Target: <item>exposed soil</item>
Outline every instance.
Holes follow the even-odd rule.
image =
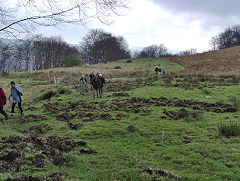
[[[47,119],[45,115],[36,115],[31,114],[27,115],[22,118],[21,117],[21,122],[35,122],[45,120]]]
[[[1,139],[0,146],[1,150],[0,155],[0,173],[13,172],[17,172],[22,171],[24,165],[31,166],[38,168],[45,168],[46,160],[50,161],[54,164],[59,166],[69,162],[69,161],[64,155],[64,153],[74,151],[75,148],[78,147],[86,146],[86,142],[82,141],[76,141],[66,137],[53,136],[45,137],[47,138],[38,137],[38,135],[32,135],[26,138],[18,136],[2,137]]]
[[[201,114],[203,114],[203,112],[191,112],[183,108],[181,109],[180,109],[177,111],[168,111],[165,109],[164,108],[163,113],[166,115],[161,117],[163,119],[177,120],[181,119],[190,120],[190,118],[194,120],[198,119]]]
[[[35,135],[46,133],[48,131],[54,130],[53,129],[53,127],[47,124],[43,124],[41,125],[31,126],[30,128],[23,131],[20,131],[24,133],[37,134]]]
[[[220,113],[231,112],[237,112],[239,108],[229,104],[225,104],[218,102],[212,103],[204,102],[200,102],[192,100],[183,100],[176,98],[169,99],[165,97],[153,98],[141,98],[134,97],[130,98],[113,99],[107,103],[103,101],[104,102],[85,102],[81,101],[64,104],[53,103],[45,104],[44,109],[59,120],[67,122],[70,129],[74,129],[76,130],[80,128],[82,124],[76,125],[70,123],[74,118],[78,118],[83,120],[85,122],[100,120],[120,120],[125,117],[127,117],[129,113],[139,114],[143,116],[150,114],[152,106],[159,107],[172,107],[191,108],[189,109],[204,111]],[[180,119],[181,114],[175,115],[165,112],[166,116],[162,118],[171,119]],[[56,111],[56,108],[52,108],[57,104],[57,110],[66,110],[59,115],[59,111]],[[78,112],[75,114],[67,111],[71,111]],[[195,113],[191,113],[191,116],[195,117]],[[41,130],[39,127],[39,131],[41,134]],[[108,113],[111,112],[111,114]]]
[[[74,130],[79,130],[83,125],[84,124],[78,123],[79,124],[68,123],[68,125],[69,129]]]
[[[99,153],[95,150],[91,150],[93,149],[88,150],[82,149],[81,148],[80,153],[87,154]]]
[[[42,180],[47,181],[62,181],[64,180],[64,176],[66,176],[66,174],[58,172],[56,173],[50,174],[50,175],[43,178],[36,177],[25,175],[19,175],[14,178],[10,178],[10,177],[5,180],[6,181],[44,181]]]

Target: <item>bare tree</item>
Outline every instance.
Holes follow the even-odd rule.
[[[210,42],[210,46],[212,50],[217,50],[218,40],[218,36],[215,36],[211,38]]]
[[[8,69],[10,64],[9,63],[11,56],[10,46],[7,44],[2,44],[1,42],[0,53],[0,57],[1,55],[0,62],[0,72],[9,72],[9,70]]]
[[[83,39],[80,47],[81,57],[84,61],[86,63],[94,64],[98,63],[102,63],[130,57],[130,52],[128,48],[128,45],[126,41],[122,36],[118,36],[118,37],[99,29],[95,29],[97,30],[91,30]]]
[[[225,29],[224,32],[223,32],[218,35],[214,37],[210,40],[210,44],[213,50],[229,48],[231,47],[238,46],[240,45],[240,25],[235,25],[237,26],[230,27]]]
[[[192,55],[197,53],[197,49],[195,48],[191,48],[191,49],[183,51],[181,51],[176,55],[179,56],[183,56]]]
[[[128,0],[68,0],[70,1],[62,0],[57,1],[55,0],[14,0],[9,3],[0,2],[0,32],[3,32],[11,36],[17,36],[20,34],[33,31],[33,30],[37,25],[44,26],[55,26],[60,25],[64,23],[78,23],[85,24],[89,20],[93,18],[97,19],[101,22],[105,24],[111,24],[113,15],[123,15],[125,10],[128,8]]]
[[[138,58],[153,57],[157,58],[161,57],[165,57],[167,54],[167,47],[162,44],[158,45],[153,45],[146,47],[143,48],[139,53]]]

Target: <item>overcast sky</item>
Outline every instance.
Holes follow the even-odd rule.
[[[83,27],[80,25],[67,25],[58,30],[54,29],[45,29],[44,32],[46,32],[50,35],[61,35],[66,42],[74,44],[78,44],[83,36],[92,28],[100,28],[115,35],[122,35],[127,41],[130,48],[135,47],[145,47],[154,44],[164,44],[169,50],[174,51],[174,50],[181,51],[192,48],[196,48],[198,52],[206,51],[210,49],[209,44],[211,38],[223,31],[227,27],[240,24],[239,22],[240,16],[240,1],[236,0],[158,0],[132,0],[131,5],[130,3],[131,10],[125,14],[127,16],[116,17],[114,23],[109,26],[104,25],[94,20],[88,23],[87,27]]]

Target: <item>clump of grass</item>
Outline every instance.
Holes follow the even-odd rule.
[[[231,122],[229,123],[221,123],[218,127],[219,132],[226,137],[237,136],[240,134],[240,126],[236,123]]]
[[[229,100],[233,106],[240,106],[240,99],[235,96],[231,96],[229,99]]]
[[[208,89],[205,88],[202,90],[205,95],[210,95],[211,93],[212,92]]]

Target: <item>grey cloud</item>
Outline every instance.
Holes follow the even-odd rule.
[[[203,21],[203,26],[215,26],[222,27],[220,28],[231,26],[236,24],[233,24],[238,22],[235,20],[240,18],[240,1],[236,0],[182,0],[149,0],[160,6],[166,10],[176,15],[179,14],[183,13],[191,15],[191,19],[199,19]]]

